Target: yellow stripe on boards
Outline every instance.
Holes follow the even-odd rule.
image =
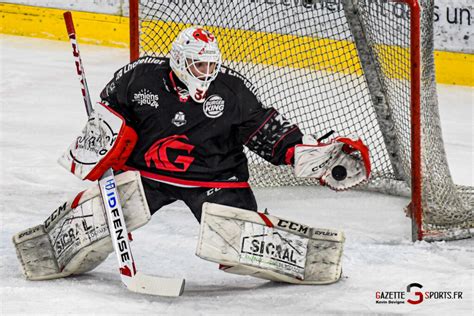
[[[362,74],[354,43],[346,41],[251,31],[209,27],[210,32],[217,33],[224,59],[242,62],[257,63],[281,67],[306,68],[316,70],[357,74]],[[62,14],[65,10],[2,3],[0,7],[0,33],[68,41]],[[73,11],[73,15],[79,42],[117,47],[129,47],[129,18],[120,16]],[[437,83],[441,83],[474,86],[474,54],[469,54],[435,51],[435,58]],[[393,62],[393,56],[399,56],[400,60],[407,60],[408,49],[394,46],[380,45],[375,48],[379,55],[383,73],[392,78],[406,79],[409,75],[409,65]],[[186,26],[175,22],[150,21],[142,23],[152,27],[143,29],[142,37],[161,36],[161,44],[151,44],[149,49],[167,52],[176,35],[176,27],[181,30]]]
[[[326,71],[362,74],[353,42],[300,36],[232,29],[210,26],[206,28],[217,37],[222,54],[224,60],[268,65],[280,67],[303,68]],[[160,36],[160,43],[153,42],[144,47],[144,51],[157,51],[168,53],[172,43],[179,31],[191,25],[173,22],[155,21],[144,21],[142,25],[142,40]]]
[[[466,54],[449,52],[439,51],[435,51],[436,80],[439,83],[461,85],[470,86],[474,86],[474,54]]]
[[[68,37],[63,17],[63,13],[67,10],[9,4],[0,4],[1,19],[0,26],[0,33],[15,35],[68,41]],[[110,15],[73,11],[73,17],[79,42],[91,44],[111,46],[124,48],[129,46],[129,22],[128,18]]]

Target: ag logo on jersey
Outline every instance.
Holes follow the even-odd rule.
[[[223,114],[224,110],[224,100],[218,95],[210,95],[205,101],[203,105],[203,110],[205,115],[210,118],[215,118],[219,117]]]

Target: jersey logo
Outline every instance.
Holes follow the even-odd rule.
[[[159,140],[154,143],[144,155],[145,160],[148,167],[151,168],[152,162],[154,163],[156,168],[162,170],[180,172],[186,172],[194,160],[194,157],[182,155],[178,155],[172,163],[168,154],[168,150],[178,150],[185,151],[189,155],[194,148],[194,146],[182,141],[188,141],[188,137],[184,135],[174,135]]]
[[[203,105],[203,111],[206,116],[210,118],[215,118],[219,117],[223,114],[224,110],[224,103],[225,103],[221,96],[217,95],[210,95],[205,101]]]
[[[172,120],[172,122],[175,126],[179,127],[185,125],[187,122],[185,118],[185,114],[182,112],[177,112]]]
[[[141,89],[138,93],[134,93],[133,100],[135,102],[139,104],[140,105],[148,105],[154,107],[155,109],[159,107],[159,102],[158,104],[159,96],[156,94],[152,94],[149,90],[145,89]]]

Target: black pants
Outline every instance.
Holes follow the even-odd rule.
[[[201,221],[202,206],[204,202],[208,202],[257,211],[257,205],[254,194],[250,188],[223,189],[197,188],[183,188],[152,180],[142,177],[142,181],[147,199],[148,205],[152,214],[164,206],[181,199],[190,209],[199,222]]]

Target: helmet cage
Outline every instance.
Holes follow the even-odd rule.
[[[197,28],[190,28],[183,31],[172,44],[170,63],[172,70],[183,83],[187,86],[190,95],[196,102],[200,103],[205,102],[203,98],[211,83],[217,76],[221,67],[221,55],[216,41],[213,38],[212,42],[207,42],[195,39],[192,35]]]
[[[220,58],[216,61],[206,61],[189,56],[189,57],[185,56],[185,66],[187,71],[192,78],[204,82],[212,82],[217,76],[219,72],[221,66],[221,62]],[[201,71],[201,69],[205,69],[205,72]]]

